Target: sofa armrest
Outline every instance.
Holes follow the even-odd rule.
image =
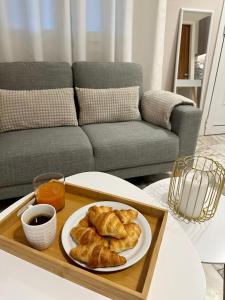
[[[179,155],[182,156],[190,155],[194,154],[196,146],[199,131],[201,120],[201,114],[202,116],[201,110],[192,106],[188,105],[179,105],[174,108],[172,112],[170,120],[171,122],[171,131],[172,131],[179,136]]]
[[[171,130],[171,124],[170,120],[171,114],[174,108],[178,105],[194,105],[193,101],[181,95],[173,93],[168,91],[160,90],[149,90],[143,94],[141,101],[141,114],[144,120],[155,125],[157,125],[167,129]]]

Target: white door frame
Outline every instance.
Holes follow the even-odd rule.
[[[224,1],[222,12],[220,19],[219,29],[218,31],[216,44],[214,53],[212,61],[211,70],[209,78],[207,91],[206,93],[205,102],[203,107],[199,106],[201,107],[203,111],[201,124],[200,131],[200,135],[207,135],[206,126],[209,115],[212,99],[214,90],[214,86],[215,82],[221,53],[225,30],[225,3]]]

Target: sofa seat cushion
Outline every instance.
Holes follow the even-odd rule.
[[[143,121],[130,121],[128,122],[109,123],[85,125],[81,126],[89,138],[93,146],[96,169],[100,171],[108,171],[112,170],[146,165],[174,161],[179,153],[179,140],[177,135],[167,130]]]
[[[86,135],[80,127],[57,127],[55,128],[29,129],[29,130],[14,131],[0,134],[0,186],[23,184],[32,182],[33,178],[39,174],[51,171],[57,171],[62,173],[67,176],[80,172],[94,169],[93,149]]]

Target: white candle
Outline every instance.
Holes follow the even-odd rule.
[[[181,185],[180,194],[179,210],[183,215],[188,217],[191,218],[199,218],[202,210],[206,195],[208,186],[208,181],[209,181],[208,177],[204,173],[202,174],[197,173],[193,171],[190,171],[183,179],[183,184]]]

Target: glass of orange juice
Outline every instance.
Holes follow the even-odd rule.
[[[55,207],[56,211],[58,211],[64,208],[65,204],[65,179],[63,174],[59,173],[47,173],[39,175],[33,179],[33,184],[35,192],[36,200],[38,204],[49,204]]]

